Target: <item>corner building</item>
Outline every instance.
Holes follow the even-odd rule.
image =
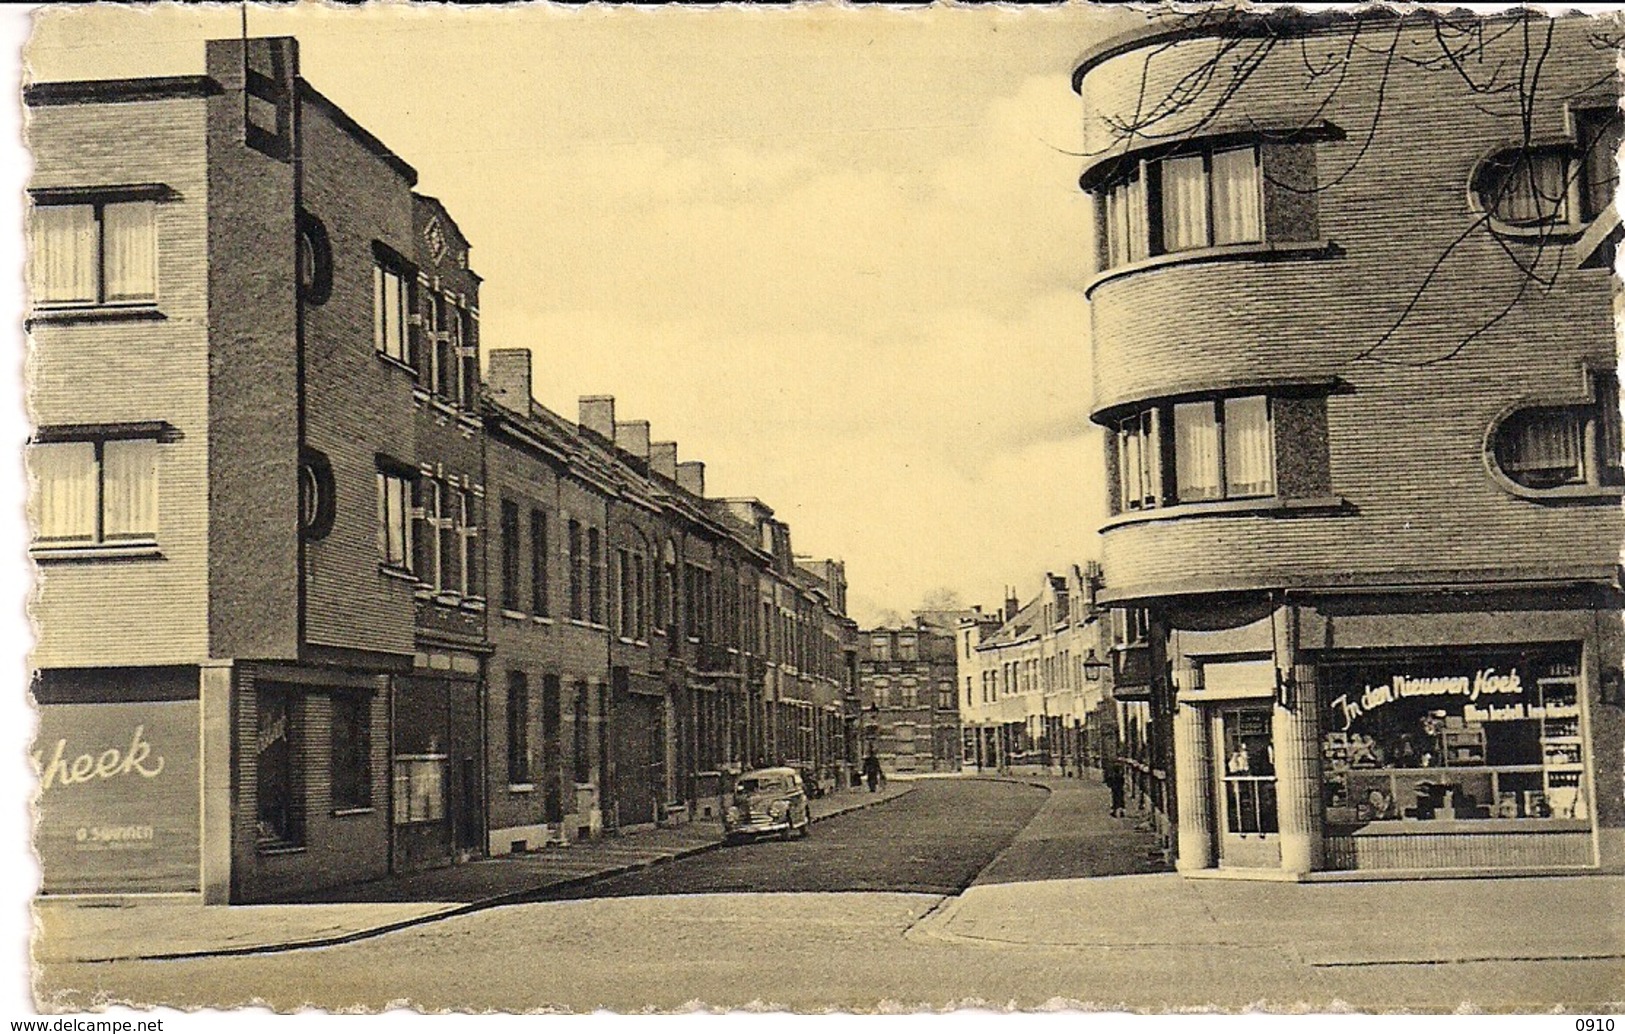
[[[1171,724],[1179,869],[1298,878],[1333,872],[1580,870],[1622,863],[1621,486],[1610,236],[1619,124],[1612,52],[1593,47],[1585,19],[1555,21],[1528,127],[1471,91],[1438,49],[1458,32],[1423,15],[1235,16],[1155,23],[1084,55],[1073,77],[1086,109],[1083,187],[1095,200],[1098,267],[1086,287],[1093,318],[1095,421],[1107,429],[1111,515],[1101,528],[1108,601],[1136,631],[1117,646],[1121,693],[1140,681],[1158,721]],[[1519,67],[1526,35],[1514,20],[1479,24],[1485,64]],[[1193,82],[1215,60],[1219,71],[1207,96],[1168,107],[1139,135],[1121,132],[1137,111]],[[1334,55],[1347,66],[1307,87],[1302,53]],[[1255,54],[1256,68],[1226,96],[1233,62],[1220,52]],[[1549,23],[1537,17],[1529,30],[1538,50]]]

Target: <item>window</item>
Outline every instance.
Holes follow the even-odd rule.
[[[898,649],[897,656],[899,661],[918,661],[918,649],[917,638],[909,633],[898,637],[897,643]]]
[[[94,200],[81,203],[36,203],[31,210],[30,237],[33,250],[30,264],[33,299],[39,305],[110,305],[153,302],[156,298],[157,254],[155,221],[156,203],[151,200]]]
[[[647,588],[645,558],[641,553],[633,553],[632,558],[633,569],[632,588],[632,636],[640,640],[646,638],[646,610]]]
[[[464,515],[460,491],[454,484],[448,482],[439,486],[441,514],[438,524],[438,589],[444,593],[457,593],[462,591],[464,573],[461,564],[463,549],[462,543]]]
[[[1614,486],[1625,484],[1625,471],[1621,471],[1621,434],[1617,379],[1612,374],[1593,375],[1595,402],[1576,406],[1532,407],[1515,412],[1500,425],[1494,436],[1494,457],[1502,473],[1521,487],[1539,490],[1570,486]]]
[[[632,638],[631,575],[630,551],[618,547],[614,552],[614,565],[612,573],[612,621],[619,636],[623,638]]]
[[[890,648],[890,636],[883,634],[875,634],[870,637],[870,660],[885,662],[890,660],[891,653]]]
[[[394,798],[393,822],[397,825],[440,822],[445,818],[446,755],[442,754],[425,754],[421,755],[395,755],[393,768]]]
[[[570,617],[575,620],[582,620],[584,616],[584,599],[585,565],[582,538],[582,526],[578,521],[570,520],[567,526],[569,563]]]
[[[459,345],[462,368],[461,387],[461,399],[463,407],[468,410],[474,410],[479,386],[478,348],[477,339],[477,323],[472,314],[459,308],[458,315],[460,322],[460,340]]]
[[[413,498],[412,478],[398,472],[380,470],[377,475],[378,541],[380,560],[385,566],[404,571],[411,571],[414,563],[411,502]]]
[[[302,745],[302,702],[293,691],[279,687],[260,686],[255,693],[256,712],[255,763],[257,838],[262,847],[298,847],[304,842],[304,821],[303,790],[299,767]]]
[[[474,492],[466,489],[460,492],[459,534],[461,538],[461,557],[459,591],[465,596],[475,596],[479,594],[478,574],[480,570],[478,554],[479,533],[477,516],[479,509]]]
[[[1175,155],[1140,162],[1100,190],[1100,211],[1105,231],[1105,268],[1113,268],[1152,256],[1231,244],[1263,241],[1262,180],[1259,149],[1254,145],[1245,147]]]
[[[1617,155],[1622,143],[1622,130],[1625,124],[1617,107],[1611,105],[1601,108],[1575,110],[1574,117],[1582,167],[1583,214],[1588,220],[1594,218],[1612,203],[1618,186],[1619,174]]]
[[[537,616],[549,615],[548,590],[548,535],[546,514],[538,509],[532,509],[530,517],[531,559],[531,593],[532,613]]]
[[[30,472],[36,480],[33,502],[34,542],[47,546],[86,546],[149,543],[157,540],[158,446],[157,438],[110,438],[85,441],[38,441],[28,449]]]
[[[590,732],[591,724],[589,691],[586,681],[579,681],[574,684],[574,702],[572,715],[573,737],[572,757],[574,782],[584,784],[591,782],[590,749]]]
[[[336,486],[331,462],[327,456],[318,450],[306,448],[302,452],[300,474],[301,532],[308,540],[316,541],[326,537],[331,532],[336,514]]]
[[[453,402],[460,402],[461,394],[460,383],[462,365],[460,351],[461,325],[461,314],[452,299],[447,299],[438,307],[437,321],[432,328],[434,336],[434,358],[432,364],[433,373],[431,389],[436,395]]]
[[[1515,227],[1549,227],[1569,224],[1574,209],[1576,178],[1566,149],[1525,149],[1503,153],[1488,161],[1481,171],[1477,190],[1482,207],[1497,221]]]
[[[588,597],[588,614],[590,623],[603,624],[603,609],[604,557],[601,545],[601,536],[598,528],[588,527],[587,532]]]
[[[1114,611],[1114,632],[1116,644],[1120,646],[1138,646],[1148,643],[1151,622],[1149,610],[1144,608],[1127,608]]]
[[[330,747],[330,774],[332,790],[332,806],[336,809],[363,809],[372,807],[371,727],[370,718],[372,697],[366,694],[335,694],[332,698],[332,713]]]
[[[500,532],[502,544],[502,563],[501,604],[504,609],[511,611],[519,611],[520,573],[520,521],[518,504],[514,500],[502,499],[500,509]]]
[[[1155,508],[1163,499],[1185,503],[1272,496],[1276,493],[1273,431],[1270,399],[1261,395],[1186,402],[1148,407],[1118,421],[1116,447],[1120,511]],[[1171,425],[1171,472],[1164,462],[1167,447],[1163,429]]]
[[[374,335],[375,349],[380,353],[403,364],[409,362],[407,332],[408,316],[411,309],[411,295],[410,282],[399,267],[385,264],[381,259],[374,269]]]
[[[530,784],[532,777],[532,767],[529,740],[529,717],[527,680],[523,672],[513,671],[508,674],[506,707],[507,727],[507,779],[512,786]]]

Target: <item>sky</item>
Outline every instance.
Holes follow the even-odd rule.
[[[796,552],[846,560],[851,614],[865,625],[949,588],[967,602],[999,606],[1007,584],[1032,597],[1042,574],[1091,557],[1104,508],[1100,435],[1088,422],[1087,199],[1076,186],[1082,107],[1068,80],[1076,56],[1141,16],[1082,5],[1039,9],[482,8],[375,6],[355,11],[303,5],[291,10],[250,7],[249,34],[298,36],[303,75],[419,170],[419,190],[441,198],[472,242],[471,265],[485,277],[481,300],[483,346],[531,349],[537,399],[573,420],[579,395],[614,394],[618,418],[651,420],[655,440],[677,440],[681,458],[706,462],[708,495],[759,497],[790,523]],[[240,8],[106,8],[41,9],[24,59],[33,80],[201,73],[204,39],[239,34]]]

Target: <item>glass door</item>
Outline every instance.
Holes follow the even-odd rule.
[[[1278,834],[1279,830],[1272,732],[1272,709],[1267,705],[1221,709],[1216,716],[1215,741],[1221,746],[1215,761],[1219,770],[1217,784],[1223,800],[1217,802],[1221,828],[1219,852],[1221,866],[1274,868],[1280,865]]]

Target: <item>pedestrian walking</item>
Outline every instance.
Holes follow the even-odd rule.
[[[865,758],[863,764],[863,774],[871,793],[876,792],[879,784],[884,777],[878,757],[871,752]]]
[[[1110,815],[1114,817],[1122,817],[1125,813],[1125,783],[1123,770],[1121,764],[1112,764],[1105,768],[1103,778],[1110,791],[1111,798]]]

